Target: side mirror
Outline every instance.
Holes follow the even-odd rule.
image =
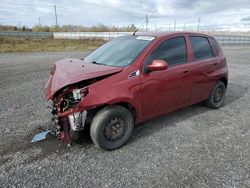
[[[166,70],[168,67],[168,63],[166,61],[162,60],[153,60],[153,62],[149,65],[147,67],[148,71],[153,71]]]

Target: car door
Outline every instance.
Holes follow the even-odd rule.
[[[192,67],[191,73],[193,76],[193,83],[191,95],[191,99],[190,100],[195,102],[200,101],[201,101],[207,98],[211,90],[211,89],[215,83],[214,80],[209,79],[209,74],[211,74],[215,71],[217,70],[218,63],[218,59],[215,55],[211,46],[207,38],[202,36],[190,36],[190,41],[192,49],[193,55]]]
[[[142,111],[143,119],[151,118],[168,112],[173,111],[181,106],[184,106],[189,100],[191,90],[191,86],[192,82],[190,76],[188,61],[188,53],[187,49],[186,40],[184,36],[178,36],[173,38],[167,39],[160,43],[146,59],[144,63],[144,67],[143,74],[141,74],[141,91]],[[151,64],[153,60],[165,60],[168,64],[168,69],[165,70],[148,72],[146,70],[147,65]]]

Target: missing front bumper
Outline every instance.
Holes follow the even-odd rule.
[[[70,126],[71,131],[80,131],[84,129],[85,122],[87,117],[87,111],[85,110],[86,111],[74,113],[68,116],[68,118]]]

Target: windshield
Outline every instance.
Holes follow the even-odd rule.
[[[151,41],[155,39],[155,37],[147,36],[127,36],[123,37],[120,37],[111,41],[108,42],[102,46],[98,48],[86,57],[84,58],[84,62],[91,63],[100,64],[110,66],[114,66],[123,67],[128,65],[133,62],[136,57],[148,46]]]

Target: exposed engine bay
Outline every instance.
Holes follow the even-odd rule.
[[[112,75],[112,74],[107,75],[92,79],[83,81],[78,83],[67,86],[56,92],[52,100],[49,100],[48,108],[52,109],[51,110],[52,116],[52,130],[60,141],[67,144],[70,144],[78,139],[80,131],[82,131],[87,124],[91,123],[91,118],[93,117],[92,110],[90,113],[86,110],[81,112],[71,113],[68,115],[69,111],[78,106],[79,102],[84,99],[84,97],[88,94],[89,90],[88,86],[98,81],[106,78]]]

